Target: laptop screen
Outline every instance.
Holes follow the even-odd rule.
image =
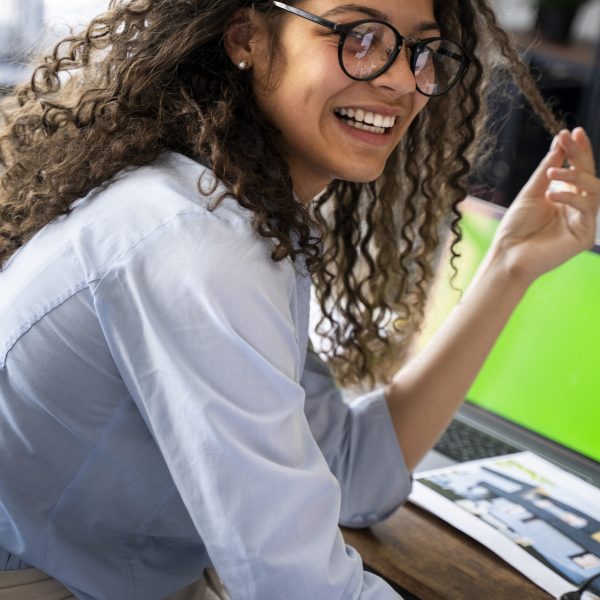
[[[585,252],[537,280],[530,288],[501,335],[468,394],[468,401],[590,458],[600,462],[600,247]],[[464,216],[462,227],[464,239],[459,246],[460,257],[456,262],[458,273],[453,285],[465,291],[490,243],[504,209],[470,198],[462,206]],[[428,340],[461,297],[450,285],[449,253],[441,263],[439,277],[433,289],[426,323],[420,343]]]

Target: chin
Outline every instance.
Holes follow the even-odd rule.
[[[342,176],[338,176],[337,179],[357,183],[368,183],[377,180],[383,173],[385,164],[376,168],[368,169],[360,169],[346,170]]]

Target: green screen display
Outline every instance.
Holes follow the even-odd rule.
[[[577,256],[535,282],[517,308],[493,349],[467,397],[469,401],[593,459],[600,462],[600,254],[590,251]],[[461,255],[456,264],[459,274],[453,285],[465,290],[491,242],[499,218],[485,205],[468,201],[462,227],[464,239],[459,248]],[[439,278],[433,290],[423,340],[428,339],[458,301],[459,295],[449,284],[451,269],[446,263],[441,269]]]

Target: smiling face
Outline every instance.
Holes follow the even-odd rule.
[[[371,81],[355,81],[344,74],[338,63],[338,34],[324,27],[286,12],[282,17],[280,36],[280,58],[276,58],[273,79],[263,37],[253,42],[251,59],[253,86],[258,103],[281,134],[281,149],[289,166],[295,190],[302,201],[308,202],[334,179],[362,182],[372,181],[381,175],[387,159],[428,99],[417,92],[404,47],[396,60],[385,73]],[[338,23],[347,23],[363,19],[376,18],[390,22],[402,35],[417,38],[440,35],[434,24],[432,0],[360,0],[355,4],[346,4],[341,0],[307,0],[295,6]]]

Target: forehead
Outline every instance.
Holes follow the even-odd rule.
[[[393,24],[402,33],[406,35],[436,28],[434,15],[433,0],[307,0],[296,4],[301,8],[335,21],[344,19],[349,20],[353,18],[375,18],[385,20]]]

